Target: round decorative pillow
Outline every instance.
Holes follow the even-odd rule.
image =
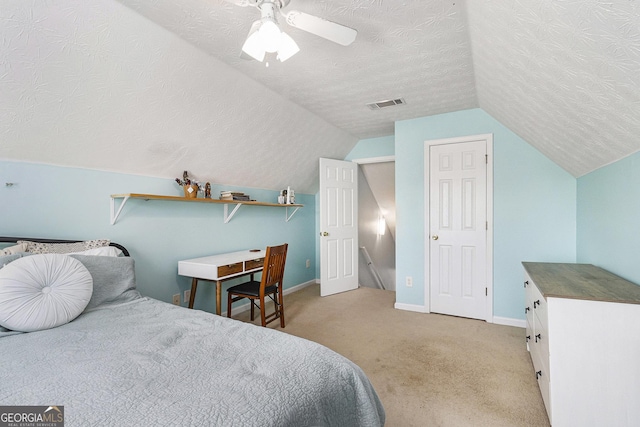
[[[67,255],[55,254],[42,254],[17,259],[0,270],[0,325],[10,330],[25,332],[32,332],[56,327],[67,323],[78,317],[89,303],[93,290],[93,280],[91,275],[81,262]]]

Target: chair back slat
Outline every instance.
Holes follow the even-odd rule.
[[[261,293],[263,293],[265,288],[273,285],[282,283],[284,273],[288,244],[284,244],[279,246],[267,247],[265,256],[263,272],[261,282]]]

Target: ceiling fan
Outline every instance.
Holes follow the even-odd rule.
[[[325,19],[294,10],[286,12],[282,10],[289,4],[291,0],[225,0],[242,7],[252,6],[260,10],[261,18],[253,22],[251,28],[242,48],[243,52],[253,58],[263,62],[266,52],[277,53],[277,58],[282,62],[288,59],[299,51],[299,47],[291,37],[280,29],[277,18],[278,13],[284,18],[287,24],[291,26],[345,46],[351,44],[355,39],[357,31],[353,29]]]

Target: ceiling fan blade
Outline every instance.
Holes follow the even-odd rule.
[[[350,45],[355,39],[357,34],[356,30],[331,21],[301,12],[297,11],[290,11],[284,15],[287,23],[291,26],[310,33],[324,38],[344,46]]]
[[[234,4],[238,6],[245,7],[250,6],[254,6],[256,5],[256,1],[254,0],[225,0],[226,2]]]

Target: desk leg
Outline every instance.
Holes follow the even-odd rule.
[[[221,301],[222,297],[221,293],[222,289],[222,282],[220,281],[216,281],[216,313],[217,315],[221,315]]]
[[[196,278],[192,278],[191,291],[190,293],[189,304],[188,308],[192,309],[194,304],[195,296],[197,287],[197,283],[198,279]]]

